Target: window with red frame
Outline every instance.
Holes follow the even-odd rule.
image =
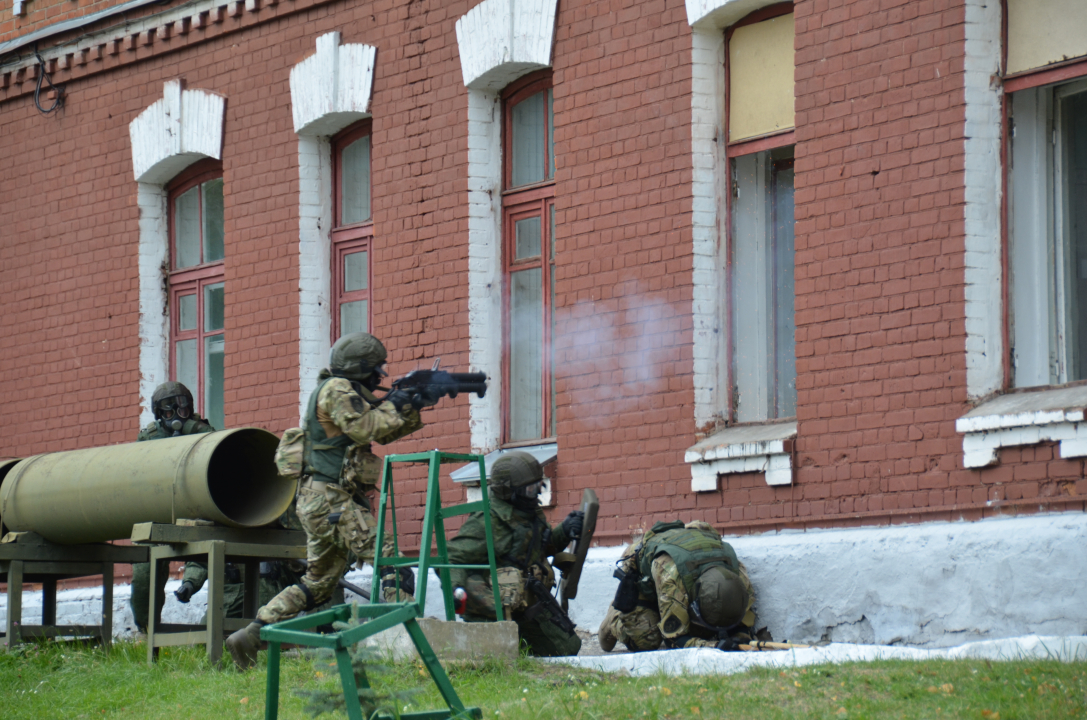
[[[551,351],[554,250],[554,162],[553,95],[550,73],[531,76],[509,88],[504,94],[503,154],[504,160],[503,226],[504,312],[504,370],[503,377],[504,441],[509,444],[554,437],[554,383]]]
[[[332,341],[347,333],[370,331],[370,245],[373,233],[371,205],[371,123],[367,121],[347,130],[333,140],[334,186],[334,220],[332,232]]]
[[[169,273],[171,378],[186,385],[193,394],[196,410],[218,429],[224,428],[224,243],[223,184],[221,167],[216,163],[202,163],[177,179],[169,188],[169,214],[171,269]]]

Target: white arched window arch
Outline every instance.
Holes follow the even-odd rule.
[[[225,98],[215,93],[203,90],[185,90],[182,79],[165,82],[164,96],[146,109],[129,124],[134,176],[138,184],[137,201],[140,210],[138,263],[140,310],[140,393],[142,400],[141,425],[153,420],[150,401],[154,389],[178,370],[176,357],[171,364],[171,349],[178,350],[171,342],[171,328],[191,322],[187,314],[182,322],[179,312],[190,305],[187,295],[172,315],[168,297],[170,272],[179,267],[207,265],[204,259],[221,260],[221,243],[204,258],[202,231],[195,232],[198,259],[191,264],[187,257],[179,264],[171,254],[169,184],[191,166],[202,161],[220,161],[222,153]],[[207,345],[198,347],[199,356],[193,356],[197,370],[195,384],[203,383],[200,359],[209,354],[211,363],[222,363],[221,334],[222,286],[213,282],[201,284],[198,279],[199,297],[211,297],[213,316],[210,326],[192,317],[198,341]],[[213,181],[208,192],[197,186],[195,208],[201,228],[210,207],[213,216],[216,201],[202,196],[216,194]],[[221,416],[222,408],[199,387],[192,387],[198,408],[206,414],[208,405]],[[218,185],[218,223],[221,228],[222,194],[220,181]],[[192,383],[185,366],[179,379]],[[189,352],[189,345],[183,345],[182,352]],[[204,315],[193,309],[193,315]]]

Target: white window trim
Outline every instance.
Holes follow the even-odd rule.
[[[992,80],[999,75],[1001,59],[1001,3],[984,0],[966,0],[964,79],[965,85],[964,170],[965,192],[964,226],[965,232],[965,310],[967,389],[969,398],[981,398],[1001,389],[1004,381],[1004,357],[1001,226],[1002,218],[1002,180],[1001,155],[1002,129],[1002,86]]]
[[[1044,442],[1060,442],[1060,458],[1087,457],[1087,425],[1084,421],[1084,411],[1087,407],[1087,385],[1038,391],[1011,393],[996,398],[977,407],[956,421],[956,430],[963,434],[963,465],[968,468],[980,468],[997,464],[999,448],[1034,445]]]
[[[137,204],[140,210],[138,256],[140,318],[139,319],[141,426],[154,421],[150,400],[156,387],[169,379],[169,319],[166,286],[163,275],[169,267],[168,196],[165,187],[176,175],[194,163],[204,158],[221,159],[225,100],[221,95],[203,90],[185,90],[181,79],[165,82],[164,97],[141,112],[129,125],[135,179],[137,183]]]
[[[499,92],[511,82],[531,72],[550,67],[557,0],[484,0],[455,23],[464,84],[468,90],[469,361],[472,368],[487,373],[492,387],[502,387],[502,337],[493,329],[501,326],[502,288],[501,246],[502,228],[501,192],[502,188],[501,106]],[[493,392],[482,398],[470,396],[470,440],[473,453],[487,453],[497,448],[501,438],[501,393]]]
[[[333,223],[331,137],[356,122],[369,118],[376,50],[373,46],[358,44],[340,45],[340,32],[331,32],[317,38],[315,53],[293,67],[290,74],[292,113],[295,131],[298,135],[299,195],[299,419],[304,417],[309,396],[315,387],[320,370],[327,366],[331,340],[332,307],[331,298],[331,230]]]
[[[797,422],[788,422],[753,425],[742,425],[725,428],[704,439],[686,451],[684,459],[691,466],[692,492],[710,492],[718,490],[719,475],[754,472],[764,472],[767,484],[771,486],[791,485],[793,481],[793,442],[797,435]]]
[[[756,10],[776,4],[779,0],[686,0],[688,22],[692,29],[692,182],[693,298],[692,302],[694,414],[696,428],[712,427],[724,421],[728,410],[731,381],[723,337],[728,309],[724,296],[726,248],[723,209],[729,174],[726,150],[724,93],[726,82],[724,29]]]

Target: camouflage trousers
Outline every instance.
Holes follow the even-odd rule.
[[[347,568],[350,554],[354,554],[360,567],[364,561],[373,562],[376,545],[376,521],[368,508],[359,505],[340,486],[330,483],[320,483],[306,480],[299,489],[296,504],[297,516],[307,536],[307,571],[300,583],[288,586],[258,611],[256,619],[267,624],[281,622],[324,603],[332,594]],[[408,593],[389,588],[384,594],[386,602],[414,600]],[[392,538],[386,538],[382,555],[391,556],[394,552]],[[340,511],[341,517],[335,526],[328,522],[329,514]]]

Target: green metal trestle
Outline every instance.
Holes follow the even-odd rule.
[[[332,650],[335,655],[345,698],[348,717],[352,720],[364,720],[358,698],[358,687],[351,665],[350,648],[360,641],[402,623],[449,709],[403,713],[398,717],[413,720],[441,720],[447,718],[482,718],[480,708],[464,706],[416,620],[423,616],[429,570],[437,569],[441,578],[447,620],[454,620],[453,590],[450,581],[445,529],[444,519],[482,510],[485,525],[489,565],[459,566],[468,569],[489,569],[498,619],[503,619],[497,575],[484,460],[483,456],[445,453],[436,450],[424,453],[386,456],[382,475],[372,593],[371,597],[380,602],[381,567],[418,567],[415,602],[345,605],[262,628],[261,637],[269,643],[266,709],[266,720],[276,720],[278,711],[281,645],[285,643]],[[394,463],[426,463],[428,467],[427,490],[419,557],[400,557],[392,473]],[[478,462],[480,470],[481,501],[442,507],[439,479],[440,465],[453,462]],[[316,634],[312,630],[318,626],[363,618],[370,619],[347,630],[328,634]],[[395,557],[382,558],[385,521],[390,508]],[[431,544],[436,545],[437,555],[430,555]]]

